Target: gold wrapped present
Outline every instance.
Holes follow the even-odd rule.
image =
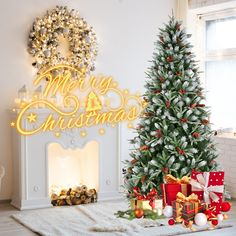
[[[163,200],[161,199],[155,199],[155,208],[153,209],[152,208],[150,205],[150,200],[143,200],[131,199],[130,202],[131,208],[132,210],[137,209],[149,210],[156,210],[159,216],[160,215],[162,214],[163,204]]]

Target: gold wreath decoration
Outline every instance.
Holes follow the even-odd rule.
[[[36,18],[33,24],[29,36],[28,51],[36,60],[31,64],[39,70],[60,64],[70,65],[83,70],[87,73],[94,70],[95,68],[94,64],[97,53],[97,43],[96,36],[93,30],[82,17],[81,18],[79,13],[73,9],[69,11],[67,7],[60,6],[56,6],[56,8],[49,11],[45,14],[43,18]],[[62,37],[68,41],[69,49],[69,55],[64,55],[58,50],[59,42],[59,37]]]

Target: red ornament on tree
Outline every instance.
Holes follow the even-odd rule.
[[[182,118],[179,120],[183,123],[187,123],[188,121],[188,119],[186,118]]]
[[[169,102],[171,101],[166,101],[166,108],[170,108],[171,103]]]
[[[181,155],[185,155],[186,154],[184,150],[183,150],[178,147],[176,147],[176,151]]]
[[[142,218],[144,214],[143,210],[141,209],[136,209],[134,212],[136,218]]]
[[[198,104],[195,106],[200,107],[205,107],[205,104]]]
[[[180,24],[177,23],[175,28],[177,29],[175,30],[180,30]]]
[[[197,132],[195,132],[191,135],[195,138],[199,138],[201,135]]]
[[[142,125],[138,125],[137,129],[141,129],[145,127]]]
[[[141,182],[143,184],[146,178],[145,174],[143,177],[142,175]]]
[[[171,62],[173,62],[173,57],[172,56],[168,56],[166,59],[166,61],[170,63]]]
[[[186,90],[182,89],[180,89],[179,92],[181,94],[185,94],[186,92]]]
[[[154,93],[156,94],[160,94],[161,92],[161,90],[155,90]]]
[[[140,150],[143,151],[148,150],[150,148],[146,145],[142,146],[141,145]]]
[[[164,42],[164,38],[161,36],[159,37],[161,42]]]
[[[156,136],[157,138],[161,138],[162,137],[162,133],[161,130],[156,130]]]
[[[160,83],[163,83],[164,82],[164,78],[163,77],[159,77]]]
[[[228,202],[222,202],[221,209],[223,212],[227,212],[230,211],[231,207],[231,204]]]
[[[175,220],[173,219],[169,219],[168,222],[168,224],[172,226],[173,225],[175,224]]]
[[[135,159],[131,160],[131,164],[135,164],[137,161],[138,160]]]
[[[200,122],[204,125],[210,124],[208,123],[210,122],[206,119],[205,119]]]
[[[162,171],[164,174],[168,174],[168,167],[164,167],[163,166]]]
[[[198,105],[194,103],[195,104],[191,104],[190,107],[191,108],[193,109]]]

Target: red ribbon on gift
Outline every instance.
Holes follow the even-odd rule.
[[[149,200],[149,204],[152,208],[153,210],[155,207],[155,200],[158,196],[158,193],[156,189],[154,188],[152,188],[150,192],[146,195],[142,195],[140,191],[140,188],[138,187],[134,187],[133,190],[134,197],[138,200]]]

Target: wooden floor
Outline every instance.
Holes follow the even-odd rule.
[[[9,204],[4,203],[6,204],[0,204],[0,236],[33,236],[37,235],[28,229],[11,218],[11,215],[20,212]],[[236,236],[236,201],[234,201],[233,204],[233,209],[230,211],[229,216],[229,220],[227,220],[230,224],[234,224],[234,227],[227,228],[223,229],[219,229],[210,231],[202,232],[197,232],[189,234],[184,234],[184,236],[190,235],[193,236],[205,236],[203,235],[212,236]]]

